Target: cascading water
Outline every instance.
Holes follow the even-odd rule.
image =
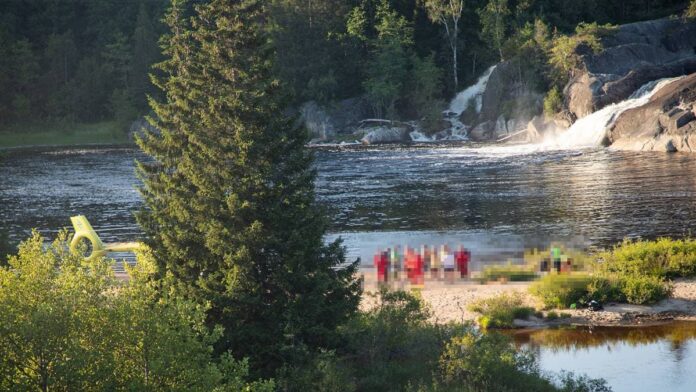
[[[607,129],[613,124],[620,114],[629,109],[643,105],[649,101],[650,97],[666,85],[680,78],[666,78],[647,83],[634,92],[628,99],[605,107],[575,122],[568,130],[552,139],[543,142],[542,145],[548,149],[567,149],[596,147],[600,145],[605,137]]]
[[[459,120],[460,115],[467,109],[473,100],[476,112],[480,112],[482,107],[482,99],[490,76],[497,65],[493,65],[486,70],[479,78],[475,84],[468,87],[457,94],[452,100],[447,110],[443,112],[444,119],[450,124],[449,131],[450,136],[446,139],[453,140],[465,140],[468,126],[463,123]],[[410,133],[412,140],[418,142],[434,141],[418,130]]]
[[[459,120],[460,115],[468,108],[469,104],[473,101],[475,105],[475,109],[477,113],[481,111],[483,94],[484,93],[490,76],[497,65],[493,65],[487,69],[474,85],[470,86],[459,93],[455,97],[451,102],[449,107],[445,114],[445,120],[451,124],[450,129],[451,135],[465,136],[464,132],[467,130],[467,126]]]
[[[577,121],[567,131],[536,144],[498,145],[481,147],[474,149],[479,155],[499,157],[531,154],[546,151],[565,150],[576,150],[599,147],[606,135],[607,129],[612,126],[620,114],[629,109],[643,105],[648,102],[650,98],[664,86],[683,77],[661,79],[647,83],[634,92],[630,97],[623,101],[605,107]]]

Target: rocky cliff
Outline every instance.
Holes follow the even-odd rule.
[[[624,100],[643,84],[656,79],[684,75],[696,72],[696,22],[685,22],[679,19],[668,18],[628,24],[619,26],[616,32],[602,39],[603,51],[594,55],[589,49],[581,45],[576,52],[581,58],[580,68],[575,71],[575,77],[569,82],[564,91],[569,111],[579,119],[610,104]]]
[[[654,94],[647,103],[639,107],[627,110],[618,117],[608,133],[608,137],[612,148],[625,150],[660,151],[674,152],[679,151],[696,152],[696,72],[690,75],[679,79],[667,85]]]

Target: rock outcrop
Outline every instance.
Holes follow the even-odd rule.
[[[366,128],[366,133],[361,140],[362,143],[366,145],[410,142],[411,140],[410,135],[411,129],[407,127],[401,127],[397,126],[393,127],[385,126],[370,128]]]
[[[314,101],[310,101],[303,104],[300,109],[300,120],[310,133],[312,139],[323,140],[329,140],[334,138],[338,135],[352,134],[360,125],[360,121],[369,116],[369,106],[363,98],[350,98],[335,103],[328,107],[322,107]]]
[[[651,97],[647,103],[639,107],[627,110],[618,117],[608,133],[608,137],[612,148],[626,150],[675,152],[677,151],[696,152],[696,72],[690,75],[675,81],[663,87]]]
[[[581,44],[575,52],[581,56],[581,64],[574,77],[564,89],[569,111],[577,118],[581,118],[608,105],[626,99],[643,84],[657,79],[684,75],[696,72],[696,22],[685,22],[679,19],[667,18],[656,20],[633,23],[619,26],[616,32],[602,39],[603,49],[602,53],[594,54]]]

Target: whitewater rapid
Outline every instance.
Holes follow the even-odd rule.
[[[568,129],[562,133],[548,137],[539,143],[533,143],[513,145],[501,145],[481,147],[474,150],[483,155],[506,156],[528,154],[545,151],[564,150],[581,150],[601,147],[602,143],[606,136],[608,130],[614,123],[620,114],[630,109],[646,104],[653,95],[666,85],[676,80],[683,78],[683,77],[667,78],[649,82],[643,85],[625,100],[605,107],[589,115],[578,120]]]

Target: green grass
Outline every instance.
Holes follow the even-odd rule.
[[[130,143],[126,130],[113,121],[106,121],[97,123],[68,125],[62,124],[48,124],[14,125],[0,130],[0,148],[10,148],[36,146],[52,146],[94,144],[123,144]]]

